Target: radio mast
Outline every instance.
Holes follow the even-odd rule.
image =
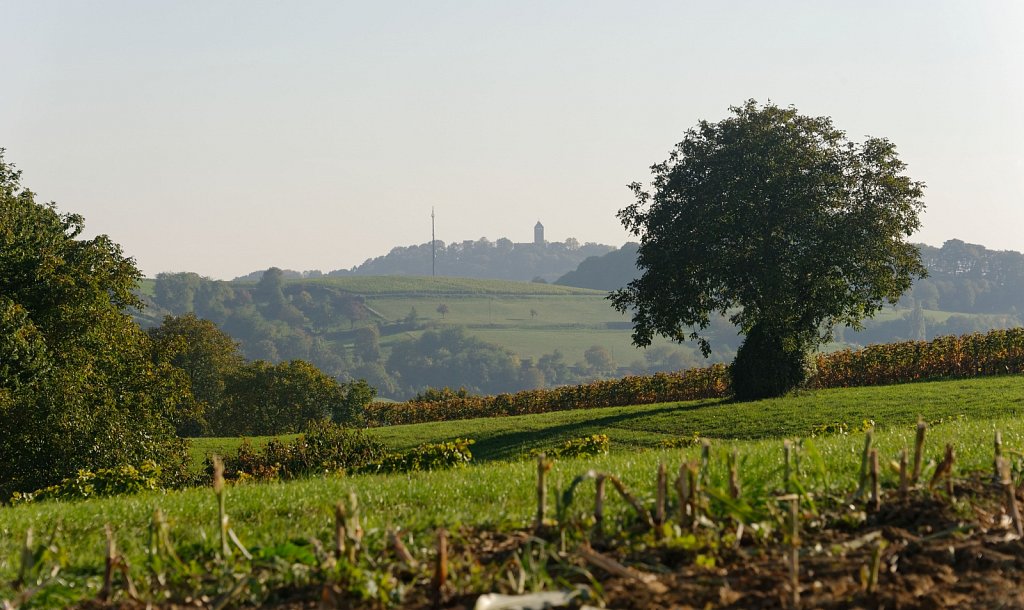
[[[436,276],[436,250],[435,227],[435,215],[433,206],[432,205],[431,216],[431,232],[432,240],[431,238],[432,254],[432,276]]]

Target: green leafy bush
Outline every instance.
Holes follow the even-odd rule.
[[[610,440],[608,436],[604,434],[595,434],[589,436],[567,440],[560,447],[547,451],[542,451],[536,448],[530,452],[531,457],[536,457],[543,453],[548,457],[555,458],[568,458],[588,456],[605,455],[609,450]]]
[[[76,476],[64,479],[60,483],[29,493],[15,493],[10,500],[12,504],[25,503],[46,500],[78,500],[96,497],[133,494],[143,491],[160,489],[161,469],[153,460],[146,460],[138,468],[127,465],[93,471],[79,470]]]
[[[380,473],[411,472],[447,469],[466,466],[472,459],[472,453],[468,447],[476,442],[471,439],[456,439],[450,442],[422,444],[406,454],[389,454],[380,461],[366,466],[362,471],[370,473]]]
[[[224,457],[225,475],[229,480],[249,477],[263,480],[281,478],[288,479],[337,472],[354,472],[367,464],[379,461],[386,456],[386,447],[379,441],[360,430],[344,427],[329,421],[308,422],[304,432],[290,442],[273,439],[260,449],[256,449],[245,439],[234,454]],[[212,461],[208,458],[206,462],[207,471],[212,474]]]

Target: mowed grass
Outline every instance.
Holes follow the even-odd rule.
[[[970,420],[1024,417],[1024,375],[1013,376],[929,382],[901,385],[809,391],[795,396],[752,402],[712,400],[565,411],[533,415],[462,420],[370,429],[371,433],[395,451],[404,451],[424,443],[471,437],[477,442],[472,448],[475,461],[515,460],[533,450],[549,450],[569,439],[601,433],[609,435],[613,452],[631,453],[638,449],[655,449],[668,440],[699,436],[730,441],[809,436],[818,425],[844,423],[852,430],[860,427],[865,420],[873,420],[880,431],[915,424],[919,415],[931,422],[962,417]],[[207,452],[233,452],[241,439],[229,438],[194,439],[193,454],[200,463]],[[253,443],[265,443],[267,438],[255,438]]]
[[[458,538],[460,524],[503,529],[528,526],[534,513],[535,465],[530,461],[485,463],[458,470],[383,476],[330,477],[286,483],[245,485],[229,488],[227,506],[233,528],[250,549],[315,538],[329,544],[333,533],[333,503],[353,492],[359,497],[369,549],[383,549],[386,528],[400,527],[411,535],[410,547],[426,545],[434,528],[444,525]],[[55,542],[68,563],[61,574],[90,597],[96,594],[103,574],[104,523],[112,523],[120,550],[138,571],[145,565],[149,523],[157,506],[168,516],[173,543],[179,548],[215,548],[217,544],[217,507],[210,489],[192,489],[178,492],[154,493],[73,503],[54,503],[0,508],[0,581],[10,583],[16,576],[20,546],[29,527],[43,540],[57,523],[61,528]],[[992,431],[1001,429],[1006,449],[1024,450],[1024,420],[1008,415],[985,419],[951,419],[930,428],[925,454],[930,463],[940,460],[946,443],[952,443],[957,453],[956,473],[992,468]],[[698,447],[686,449],[614,452],[606,456],[556,461],[549,480],[552,497],[575,477],[591,468],[615,474],[646,504],[653,500],[657,464],[664,461],[673,472],[684,459],[697,459]],[[815,438],[800,449],[800,479],[807,489],[820,495],[850,490],[854,485],[863,438],[860,434]],[[725,455],[734,449],[740,454],[742,490],[781,488],[782,442],[775,438],[756,440],[714,440],[710,470],[710,485],[722,488],[726,480]],[[891,424],[876,434],[876,443],[885,464],[913,440],[914,426],[907,423]],[[570,511],[586,515],[593,503],[593,485],[582,486]],[[630,510],[616,497],[610,498],[605,512],[611,522]],[[885,468],[882,484],[892,489],[895,475]],[[765,435],[777,429],[771,425],[764,426]],[[928,477],[935,466],[928,466],[924,474]]]

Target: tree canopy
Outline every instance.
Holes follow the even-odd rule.
[[[732,116],[716,123],[703,121],[688,131],[666,161],[653,165],[651,191],[636,182],[630,185],[636,201],[619,212],[620,221],[640,240],[637,263],[642,275],[609,297],[618,310],[632,313],[634,343],[646,347],[657,333],[678,341],[696,340],[706,355],[711,349],[703,331],[711,325],[712,315],[726,315],[745,337],[732,368],[733,385],[738,398],[754,398],[781,394],[803,381],[806,351],[830,339],[834,325],[860,328],[862,320],[880,310],[884,301],[895,302],[924,271],[917,248],[905,240],[918,228],[924,185],[909,178],[893,144],[884,138],[867,138],[863,143],[850,142],[828,117],[808,117],[770,103],[760,106],[752,100],[731,109]]]
[[[33,193],[20,185],[20,173],[4,161],[0,148],[0,431],[0,496],[15,491],[29,491],[56,482],[82,468],[100,468],[152,459],[166,467],[184,464],[185,455],[170,423],[189,391],[183,374],[169,365],[153,363],[146,334],[133,322],[126,310],[141,305],[132,292],[140,275],[134,264],[106,235],[82,239],[84,220],[80,215],[59,213],[53,204],[38,204]]]

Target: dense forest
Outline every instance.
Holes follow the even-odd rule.
[[[593,243],[581,244],[572,237],[563,242],[515,243],[505,237],[492,242],[484,237],[475,241],[469,240],[447,244],[440,240],[433,242],[437,261],[433,270],[431,265],[432,251],[430,242],[417,245],[395,247],[388,254],[369,259],[350,269],[340,269],[324,273],[318,270],[306,271],[282,270],[284,277],[289,279],[345,276],[350,275],[387,275],[428,276],[435,272],[438,276],[534,281],[552,281],[578,266],[583,260],[613,251],[615,247]],[[258,281],[264,271],[260,270],[235,279],[243,281]]]

